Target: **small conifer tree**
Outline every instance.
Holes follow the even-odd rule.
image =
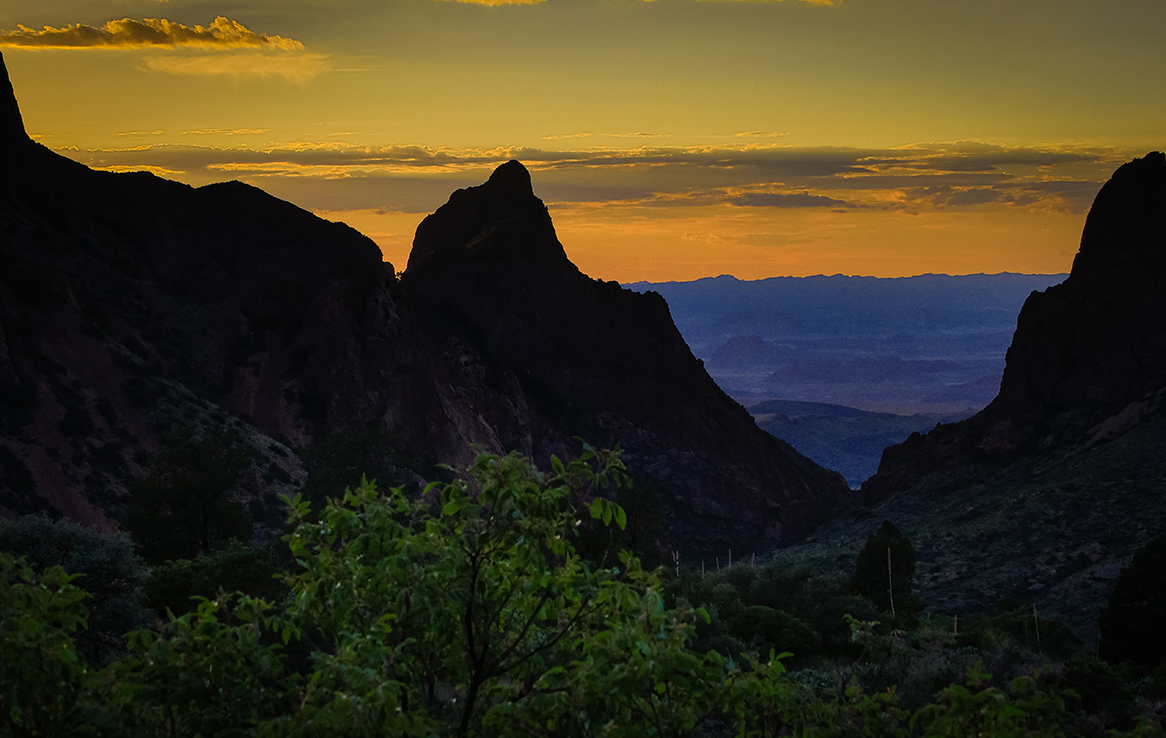
[[[851,587],[855,593],[871,601],[882,610],[890,612],[893,608],[897,617],[911,619],[921,608],[921,602],[913,595],[912,585],[915,569],[915,556],[912,544],[890,521],[884,521],[876,532],[870,536],[857,558],[854,572],[850,580]]]

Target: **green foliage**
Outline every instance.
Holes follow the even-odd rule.
[[[996,687],[944,619],[926,621],[912,634],[879,626],[871,603],[845,591],[844,583],[770,565],[737,567],[703,577],[689,571],[667,585],[626,551],[612,568],[592,566],[574,547],[585,517],[616,528],[631,522],[625,510],[603,494],[627,481],[618,453],[585,448],[582,458],[541,472],[520,456],[481,455],[452,482],[431,485],[418,497],[363,481],[312,515],[307,501],[296,500],[289,543],[296,564],[279,607],[248,595],[219,593],[159,628],[132,633],[129,653],[96,673],[77,656],[74,637],[86,624],[85,594],[59,566],[37,575],[26,563],[0,554],[0,735],[310,737],[351,736],[822,736],[1053,736],[1086,734],[1096,727],[1073,712],[1091,700],[1059,688],[1088,680],[1099,664],[1067,664],[1052,687],[1026,675]],[[217,576],[244,565],[250,553],[239,545],[155,570],[159,580]],[[979,648],[1006,660],[1017,656],[1002,626],[983,627]],[[787,673],[792,657],[781,649],[798,642],[817,653],[815,665]],[[859,606],[823,630],[818,624],[846,604]],[[1127,735],[1161,736],[1157,724],[1145,722]],[[729,647],[723,654],[703,646],[717,638]],[[767,661],[749,654],[772,644]],[[902,678],[911,698],[893,686]],[[967,678],[950,683],[968,665]]]
[[[147,474],[133,485],[131,498],[123,524],[132,534],[142,556],[153,565],[171,559],[190,558],[222,548],[231,540],[251,540],[252,524],[243,502],[254,494],[247,486],[247,473],[252,463],[249,453],[239,445],[230,429],[199,435],[190,427],[179,431],[168,445],[158,450]]]
[[[147,571],[143,561],[134,553],[133,543],[125,533],[105,534],[65,519],[53,521],[44,516],[34,515],[11,521],[0,520],[0,550],[23,558],[38,571],[55,565],[81,578],[81,583],[90,596],[87,600],[89,614],[87,629],[78,636],[78,649],[92,662],[103,661],[124,649],[126,632],[148,626],[153,618],[139,601],[139,588]]]
[[[1063,725],[1067,717],[1064,698],[1072,693],[1052,694],[1036,688],[1034,679],[1023,677],[1013,679],[1005,691],[990,685],[991,675],[983,673],[981,665],[977,664],[968,670],[966,685],[954,684],[939,692],[937,702],[922,709],[911,720],[912,727],[920,727],[924,736],[982,736],[986,738],[1010,738],[1023,735],[1038,738],[1066,735]]]
[[[421,500],[410,500],[399,488],[382,495],[366,479],[340,501],[331,501],[315,523],[306,521],[307,506],[301,502],[296,511],[302,522],[290,538],[292,552],[304,570],[290,579],[296,594],[284,634],[309,633],[321,641],[309,701],[327,711],[339,709],[338,694],[349,695],[342,706],[371,730],[422,730],[428,722],[388,726],[380,722],[398,713],[421,715],[459,734],[505,731],[518,724],[555,730],[614,721],[656,719],[671,725],[690,725],[696,718],[687,700],[677,698],[702,660],[684,649],[691,632],[691,615],[663,610],[658,574],[643,571],[634,557],[625,555],[622,567],[592,570],[573,549],[579,504],[589,496],[588,513],[605,524],[626,524],[623,508],[593,493],[627,480],[617,454],[586,448],[582,458],[567,464],[552,459],[553,472],[543,474],[520,456],[479,456],[461,480],[429,487]],[[642,702],[618,700],[632,683],[647,687]],[[369,692],[362,680],[373,669],[390,688]],[[591,708],[566,709],[566,702]]]
[[[287,673],[279,656],[279,644],[264,643],[270,605],[243,595],[231,609],[229,597],[225,595],[213,600],[202,599],[196,610],[170,621],[161,632],[139,631],[131,636],[132,655],[116,664],[112,672],[116,686],[107,697],[123,731],[142,736],[257,736],[261,728],[273,734],[295,708],[296,678]]]
[[[286,586],[275,578],[284,567],[284,563],[270,547],[258,547],[231,540],[222,550],[199,555],[192,559],[174,559],[152,568],[142,584],[142,601],[161,618],[166,620],[168,611],[179,615],[197,609],[196,597],[213,599],[221,592],[242,592],[254,597],[276,602],[287,592]]]
[[[856,657],[862,650],[853,641],[843,617],[851,612],[861,620],[874,620],[879,614],[870,602],[849,592],[844,582],[832,577],[813,576],[805,569],[791,568],[779,559],[755,566],[742,564],[716,572],[685,569],[667,585],[670,601],[705,608],[712,617],[709,624],[698,623],[696,650],[713,649],[737,659],[743,653],[763,654],[773,649],[794,651],[790,664],[802,666],[815,657]]]
[[[748,651],[764,653],[781,648],[803,654],[817,652],[821,644],[821,638],[801,620],[785,612],[763,605],[748,605],[735,615],[729,623],[729,634],[747,644]]]
[[[885,612],[895,611],[896,616],[903,618],[905,622],[922,609],[921,604],[912,592],[915,569],[915,555],[911,542],[889,521],[884,521],[876,532],[870,536],[856,559],[855,570],[850,581],[854,592],[869,600]]]
[[[393,485],[404,483],[409,476],[405,469],[419,470],[420,463],[401,452],[400,442],[387,428],[379,427],[358,432],[338,432],[324,437],[305,450],[302,456],[308,476],[301,491],[304,500],[309,502],[317,513],[329,499],[342,498],[346,489],[357,486],[363,476],[379,480],[382,484]]]
[[[73,634],[85,627],[88,614],[83,602],[89,596],[72,582],[77,578],[56,565],[38,574],[22,560],[0,552],[0,734],[18,736],[63,736],[82,733],[86,724],[92,722],[88,704],[81,697],[86,693],[88,673],[74,646]]]
[[[1102,657],[1110,661],[1130,660],[1146,666],[1157,666],[1166,656],[1166,631],[1162,628],[1166,618],[1166,535],[1153,540],[1135,554],[1131,562],[1119,575],[1113,593],[1099,617],[1100,644],[1099,650]]]

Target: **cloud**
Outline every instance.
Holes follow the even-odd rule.
[[[544,2],[547,0],[442,0],[445,1],[453,1],[466,4],[472,4],[486,6],[523,5],[536,5]],[[815,5],[829,6],[841,4],[844,0],[800,0],[804,2]],[[710,0],[718,2],[752,2],[756,3],[777,2],[781,2],[784,0]],[[653,2],[656,0],[642,0],[646,2]],[[711,1],[709,0],[696,0],[699,1]],[[164,2],[167,0],[160,0]]]
[[[787,132],[763,131],[747,131],[734,134],[737,138],[776,138],[791,135]]]
[[[46,26],[39,31],[19,24],[16,31],[0,32],[0,46],[35,48],[162,48],[191,47],[209,49],[242,48],[257,48],[287,51],[301,51],[305,48],[301,42],[280,36],[260,34],[251,31],[239,23],[220,16],[208,26],[189,26],[164,19],[149,18],[138,20],[127,18],[109,21],[100,27],[76,24],[58,28]]]
[[[182,57],[147,57],[141,60],[141,65],[151,71],[180,76],[224,76],[240,78],[247,77],[282,77],[290,82],[302,84],[329,70],[329,56],[322,54],[272,54],[253,53],[206,56]]]
[[[794,193],[751,192],[727,198],[727,203],[734,205],[748,207],[766,207],[789,208],[820,207],[855,207],[852,203],[821,195],[813,195],[806,192]]]
[[[577,133],[563,134],[543,136],[541,140],[557,140],[604,137],[615,138],[644,138],[648,139],[661,138],[669,138],[672,134],[667,134],[648,132],[603,133],[587,132],[581,132]]]
[[[461,3],[489,6],[518,5],[533,5],[545,2],[545,0],[452,0]]]
[[[828,6],[838,5],[842,4],[843,0],[800,0],[813,5]],[[709,1],[714,2],[744,2],[757,3],[782,2],[785,0],[699,0],[697,1],[705,2]],[[650,2],[654,0],[645,0]]]
[[[240,128],[234,129],[210,128],[209,129],[187,130],[181,131],[181,135],[231,135],[260,134],[268,132],[268,128]]]
[[[916,145],[894,149],[869,149],[748,144],[681,147],[652,146],[545,149],[514,147],[479,149],[400,145],[377,147],[327,140],[280,145],[271,148],[158,145],[96,151],[63,150],[66,155],[93,166],[127,168],[151,166],[177,172],[191,182],[241,177],[266,188],[295,180],[297,191],[355,192],[367,186],[375,206],[390,206],[407,188],[404,181],[477,182],[506,160],[519,158],[535,175],[537,191],[549,202],[567,202],[594,208],[633,206],[668,208],[732,206],[749,208],[894,209],[1026,208],[1054,213],[1083,213],[1113,169],[1136,153],[1068,146],[1008,147],[972,142]],[[338,200],[329,200],[328,209],[342,209]],[[423,200],[431,205],[432,191]]]

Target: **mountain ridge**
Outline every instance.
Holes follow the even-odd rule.
[[[484,185],[459,191],[418,229],[415,256],[401,281],[371,240],[343,224],[331,223],[247,185],[235,181],[195,188],[142,173],[100,173],[64,158],[29,140],[0,100],[6,153],[0,183],[0,395],[5,410],[0,435],[0,505],[9,515],[38,510],[112,528],[130,498],[129,481],[147,470],[151,455],[176,428],[231,429],[253,452],[252,480],[272,507],[304,483],[303,447],[336,433],[383,429],[403,458],[466,464],[479,450],[523,452],[542,462],[579,453],[576,434],[596,445],[623,444],[627,460],[669,523],[652,546],[689,551],[760,550],[799,538],[827,516],[847,487],[840,476],[816,465],[756,428],[750,416],[715,387],[675,330],[666,302],[585,277],[570,263],[524,166],[504,163]],[[605,394],[622,384],[625,402],[613,403]],[[417,466],[397,469],[404,479],[417,479]]]

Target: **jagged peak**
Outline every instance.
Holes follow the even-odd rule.
[[[450,264],[468,261],[514,260],[573,268],[557,238],[547,208],[534,193],[530,173],[519,161],[511,160],[497,167],[484,184],[455,191],[446,203],[418,226],[408,263],[407,274],[416,274]]]
[[[30,140],[26,132],[21,114],[2,54],[0,52],[0,145],[10,145],[16,143],[24,143]]]

